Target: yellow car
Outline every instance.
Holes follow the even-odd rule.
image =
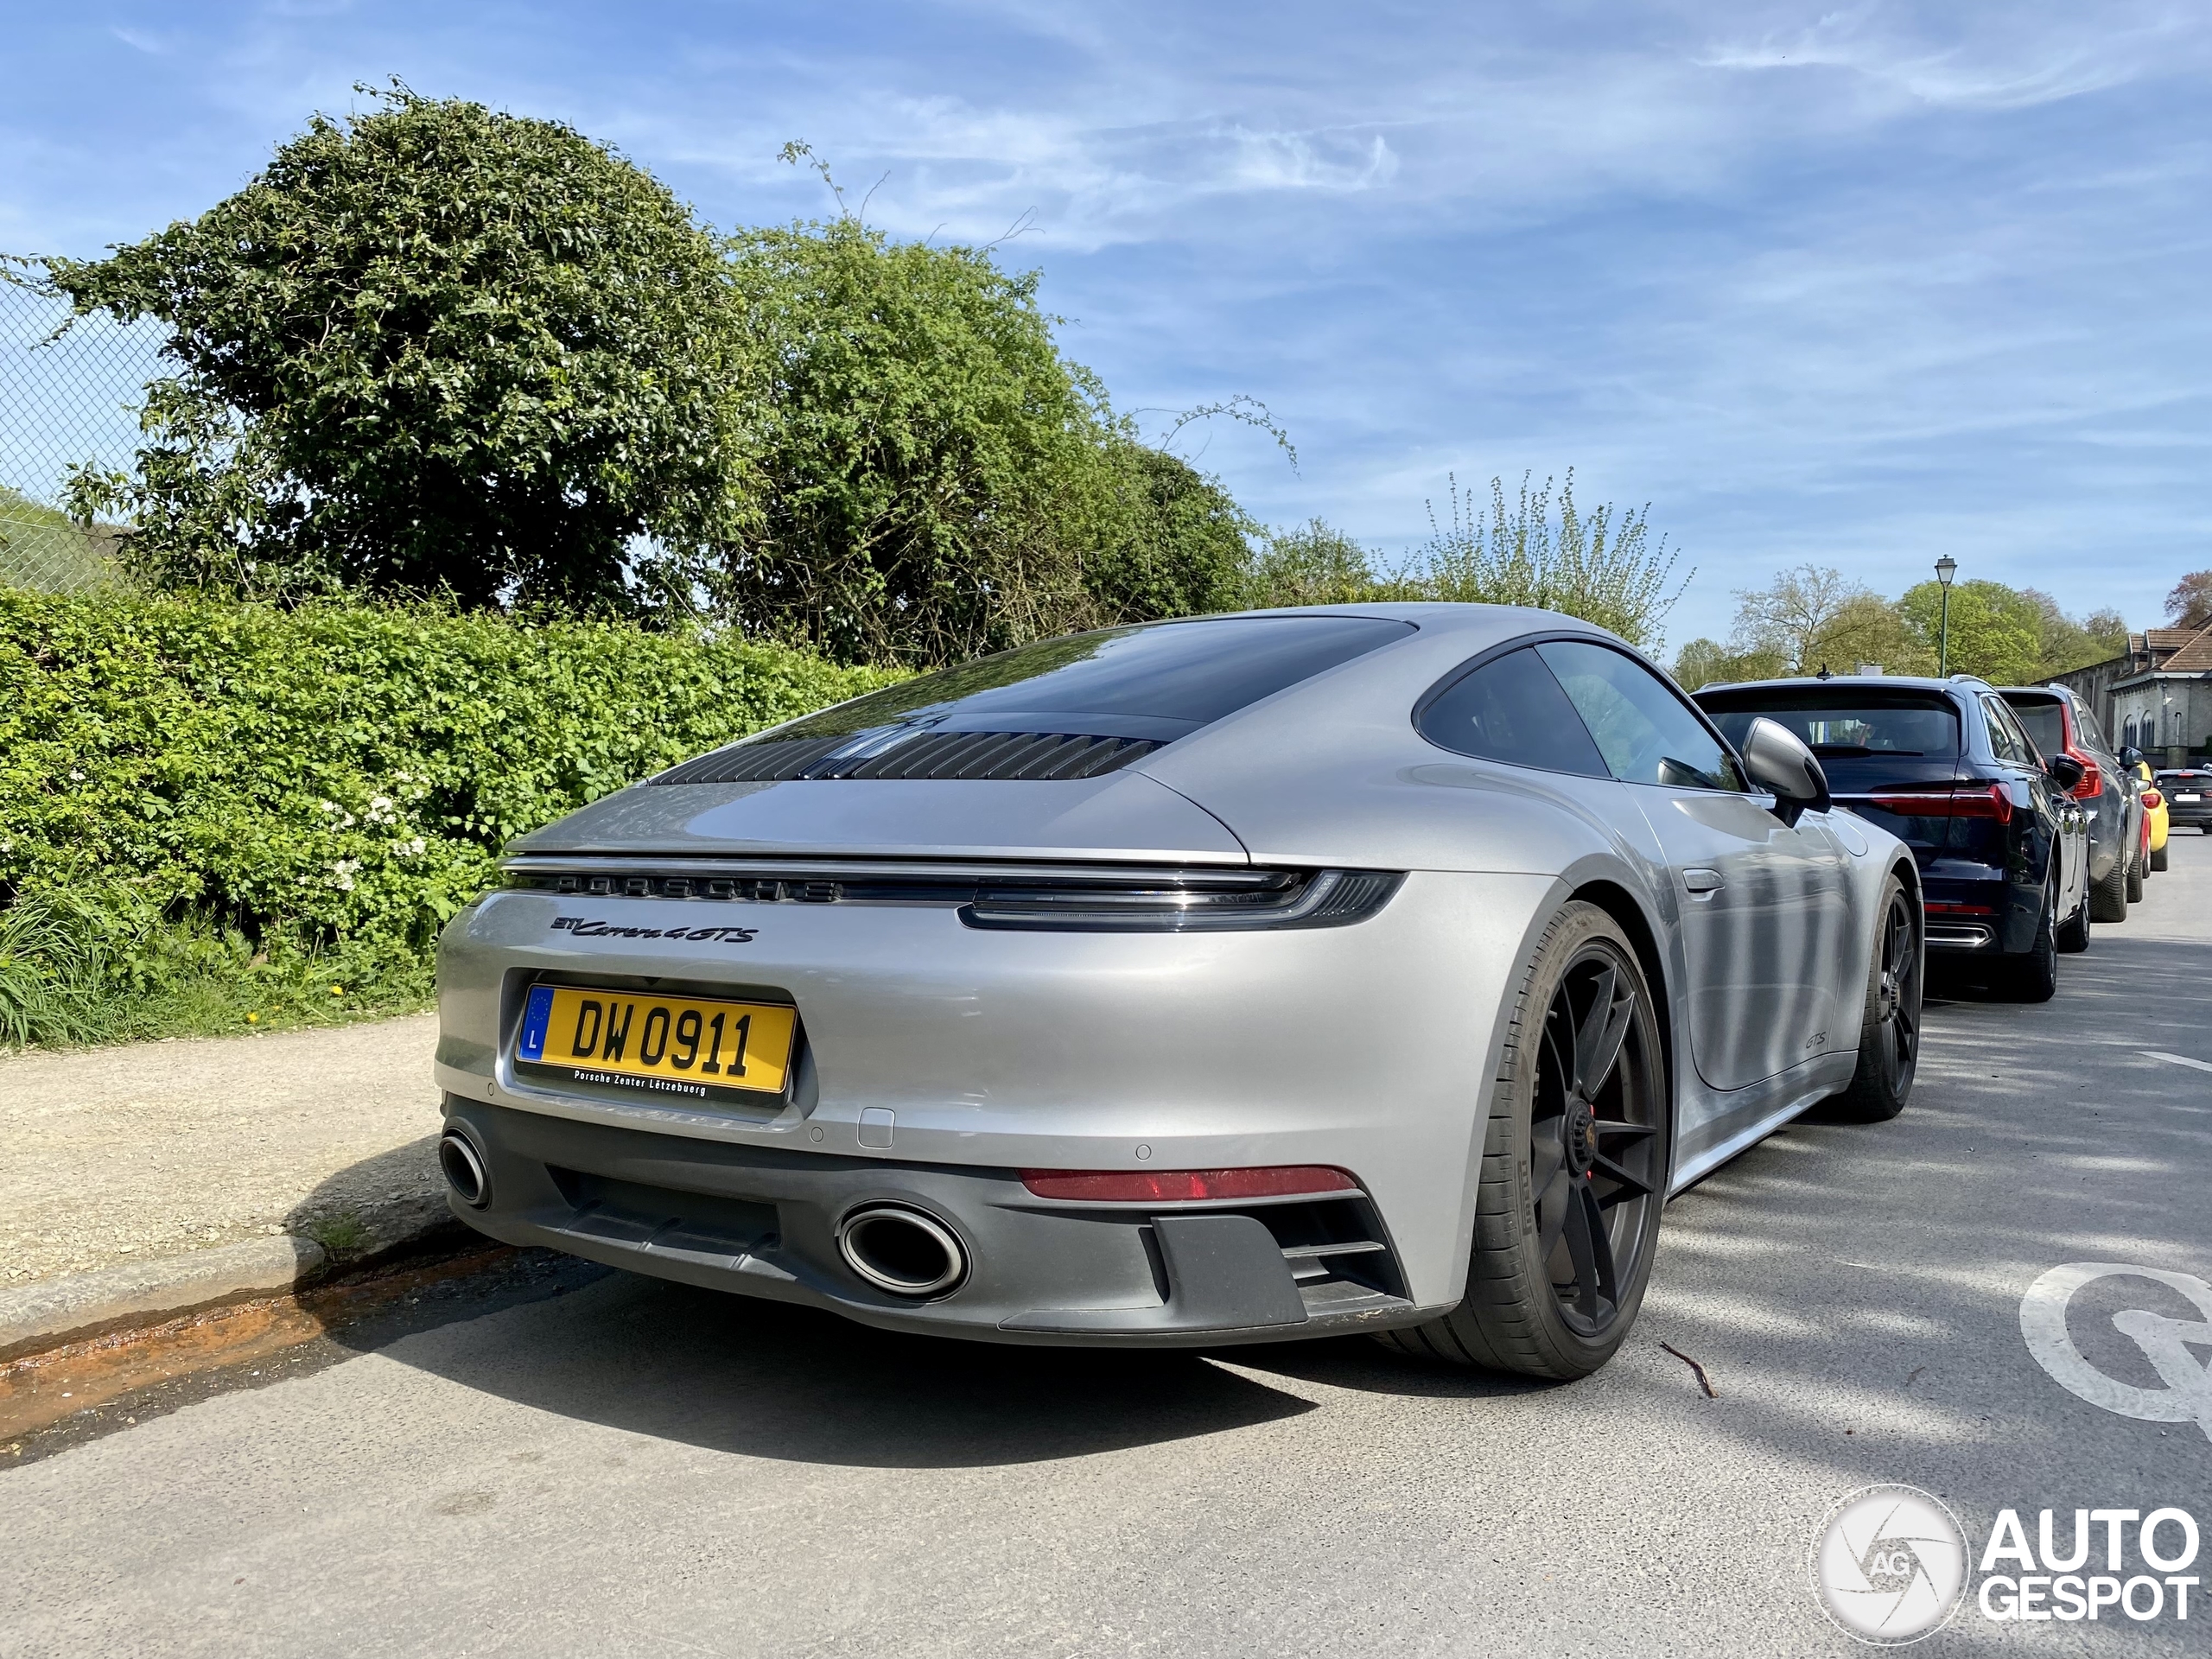
[[[2161,873],[2168,868],[2167,844],[2170,827],[2170,812],[2162,790],[2158,787],[2152,766],[2146,761],[2138,760],[2133,769],[2142,781],[2149,870]]]

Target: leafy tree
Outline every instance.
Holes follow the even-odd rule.
[[[2166,615],[2175,627],[2200,628],[2212,624],[2212,569],[2184,575],[2170,593],[2165,602]]]
[[[1558,488],[1556,527],[1552,518],[1552,482],[1534,492],[1525,474],[1516,503],[1509,508],[1501,479],[1492,479],[1491,511],[1486,519],[1471,494],[1464,498],[1452,482],[1449,527],[1436,523],[1432,507],[1432,536],[1415,556],[1419,578],[1431,598],[1513,605],[1559,611],[1599,623],[1635,644],[1655,649],[1663,641],[1663,622],[1694,571],[1669,588],[1676,557],[1648,540],[1647,509],[1619,512],[1609,503],[1584,516],[1573,500],[1572,469]]]
[[[941,664],[1070,629],[1233,605],[1248,524],[1218,483],[1135,436],[1091,373],[1062,358],[1037,298],[1038,274],[1002,271],[986,249],[896,242],[847,214],[827,222],[746,232],[727,244],[727,271],[748,356],[766,367],[755,417],[760,512],[702,579],[716,602],[747,630],[811,645],[839,660]]]
[[[1897,606],[1870,592],[1861,592],[1846,601],[1828,624],[1813,639],[1800,671],[1816,672],[1823,666],[1836,673],[1855,672],[1861,664],[1875,665],[1889,674],[1931,675],[1937,665],[1935,655],[1925,647]]]
[[[1116,434],[1105,447],[1112,493],[1102,514],[1102,533],[1083,560],[1083,588],[1103,620],[1116,622],[1229,610],[1241,606],[1253,525],[1221,485],[1174,455]]]
[[[118,510],[137,523],[155,578],[163,584],[275,595],[340,587],[391,593],[446,590],[470,607],[505,600],[622,609],[634,603],[632,544],[644,537],[680,551],[728,539],[741,506],[738,416],[745,366],[734,354],[717,251],[681,203],[646,173],[566,126],[421,97],[396,82],[370,112],[340,122],[319,116],[243,189],[201,215],[94,261],[51,260],[49,281],[78,310],[167,323],[179,372],[149,388],[137,476],[79,474],[72,505],[81,514]]]
[[[2053,597],[2036,588],[2021,589],[2021,596],[2034,609],[2037,618],[2039,655],[2037,678],[2042,680],[2120,655],[2126,648],[2127,626],[2120,613],[2107,607],[2078,620],[2066,614]]]
[[[1970,673],[1999,685],[2034,683],[2043,663],[2042,617],[2035,604],[2018,591],[1997,582],[1978,580],[1958,583],[1951,590],[1948,611],[1948,671]],[[1931,580],[1914,585],[1898,600],[1898,607],[1925,649],[1934,654],[1939,650],[1942,628],[1942,597],[1940,584]]]
[[[1259,537],[1243,580],[1239,603],[1250,609],[1367,602],[1383,598],[1419,598],[1426,596],[1413,583],[1378,575],[1370,552],[1353,538],[1317,518],[1301,525],[1267,531]]]
[[[1791,666],[1779,652],[1756,648],[1740,652],[1715,639],[1700,637],[1684,645],[1673,667],[1673,677],[1683,688],[1694,691],[1705,685],[1780,677],[1789,673]]]
[[[1870,594],[1870,590],[1845,578],[1840,571],[1805,564],[1781,574],[1764,590],[1738,590],[1734,635],[1738,649],[1774,656],[1789,665],[1789,671],[1801,672],[1848,603]]]

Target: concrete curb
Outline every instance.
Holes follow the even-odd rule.
[[[322,1268],[328,1258],[322,1247],[308,1238],[281,1236],[252,1239],[178,1255],[50,1279],[0,1292],[0,1360],[43,1350],[125,1324],[155,1322],[221,1302],[289,1290]]]

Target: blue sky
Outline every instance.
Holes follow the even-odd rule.
[[[1298,443],[1296,470],[1260,435],[1218,423],[1185,447],[1269,522],[1321,516],[1386,550],[1417,542],[1447,484],[1576,469],[1580,499],[1643,504],[1696,573],[1669,634],[1725,633],[1737,589],[1810,559],[1896,593],[1948,550],[1969,575],[2045,588],[2074,611],[2114,604],[2141,627],[2178,574],[2212,564],[2212,11],[2201,3],[1350,5],[543,3],[29,4],[7,0],[10,97],[0,109],[0,251],[86,253],[200,210],[241,181],[314,111],[352,107],[351,83],[398,74],[418,90],[567,120],[653,169],[719,226],[820,214],[820,181],[774,161],[785,139],[804,138],[893,232],[985,241],[1027,219],[1002,257],[1040,269],[1069,353],[1098,371],[1124,410],[1174,409],[1242,391],[1266,401]]]

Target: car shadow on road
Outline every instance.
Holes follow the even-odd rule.
[[[741,1298],[615,1271],[583,1268],[554,1294],[491,1319],[465,1320],[376,1345],[388,1358],[541,1410],[725,1452],[825,1465],[914,1468],[1015,1465],[1183,1440],[1290,1418],[1313,1409],[1308,1401],[1221,1369],[1197,1352],[1056,1350],[963,1342],[878,1331],[817,1310]]]

